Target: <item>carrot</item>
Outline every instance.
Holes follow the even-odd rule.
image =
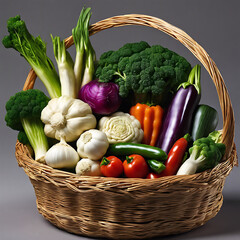
[[[154,109],[151,107],[147,107],[145,110],[145,112],[143,118],[144,119],[143,124],[143,128],[144,134],[143,138],[142,143],[147,144],[149,145],[151,140],[151,134],[153,130],[154,114]]]
[[[148,145],[155,146],[156,143],[159,135],[161,126],[162,124],[163,114],[164,112],[162,108],[158,105],[154,107],[151,108],[154,108],[154,115],[155,113],[153,124],[153,128],[150,144]]]
[[[153,146],[155,146],[157,139],[158,135],[159,135],[162,122],[163,114],[163,110],[159,105],[155,106],[149,106],[146,104],[142,104],[138,103],[134,106],[130,108],[130,114],[136,117],[139,121],[144,132],[144,136],[142,142],[142,143],[147,144]]]
[[[134,116],[140,123],[143,130],[143,117],[142,117],[144,114],[145,110],[148,106],[149,105],[137,103],[134,107],[131,107],[130,112],[130,114]]]

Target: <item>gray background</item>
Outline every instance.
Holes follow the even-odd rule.
[[[6,24],[8,18],[20,14],[33,35],[40,35],[48,44],[48,55],[53,59],[52,47],[49,33],[65,38],[71,34],[71,29],[75,26],[80,12],[83,6],[91,6],[93,13],[91,23],[116,15],[132,13],[140,13],[158,17],[184,30],[200,44],[206,50],[216,63],[224,78],[235,110],[236,125],[235,140],[238,151],[240,142],[239,131],[239,94],[240,82],[239,78],[240,34],[240,17],[239,13],[240,2],[236,0],[193,0],[163,0],[133,1],[129,0],[113,1],[106,0],[98,1],[91,1],[35,0],[10,0],[6,1],[0,0],[0,40],[7,33]],[[10,96],[22,89],[26,77],[30,68],[27,62],[12,49],[6,50],[0,43],[0,77],[1,81],[0,90],[0,128],[1,132],[0,143],[1,152],[0,173],[0,239],[6,240],[21,239],[27,240],[34,239],[56,239],[60,240],[69,239],[87,239],[61,231],[50,224],[39,215],[36,208],[34,191],[24,171],[18,167],[14,154],[14,147],[18,133],[6,127],[4,119],[5,113],[4,105]],[[240,235],[239,213],[240,213],[239,169],[235,167],[226,181],[224,189],[224,204],[218,215],[204,226],[188,233],[177,236],[169,237],[165,239],[239,239]],[[98,56],[105,51],[118,48],[127,42],[144,40],[152,44],[160,44],[173,50],[184,56],[194,65],[198,62],[185,47],[170,37],[154,29],[131,26],[108,30],[92,36],[91,40]],[[202,103],[206,103],[216,108],[220,114],[220,109],[215,88],[207,72],[202,67]],[[36,88],[44,89],[40,81],[37,81]],[[218,128],[223,127],[221,119]],[[74,54],[74,47],[70,52]]]

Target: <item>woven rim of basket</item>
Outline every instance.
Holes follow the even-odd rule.
[[[190,36],[180,29],[158,18],[150,16],[145,15],[133,14],[125,15],[112,17],[98,22],[94,24],[89,27],[89,34],[92,35],[104,30],[114,27],[118,27],[130,25],[138,25],[151,27],[161,31],[169,35],[174,38],[180,42],[193,53],[193,54],[202,64],[208,72],[216,88],[222,113],[223,121],[223,126],[222,141],[226,146],[226,153],[224,158],[228,163],[220,164],[221,166],[225,164],[232,166],[237,164],[237,160],[236,153],[234,145],[234,126],[235,122],[233,110],[230,98],[225,84],[220,72],[217,67],[214,61],[210,57],[204,49],[194,40]],[[31,69],[24,85],[23,90],[32,89],[34,86],[36,78],[37,77],[33,69]],[[72,35],[66,39],[65,40],[66,49],[74,44]],[[20,147],[21,144],[17,143],[16,150],[20,150],[24,152],[28,158],[32,158],[27,152],[27,148]],[[41,164],[43,168],[47,168],[49,170],[59,172],[59,170],[54,170],[48,166]],[[179,178],[181,176],[176,176],[180,179],[183,177]],[[38,165],[40,163],[34,163]],[[32,159],[29,160],[33,161]]]
[[[156,189],[168,189],[169,187],[178,188],[202,188],[207,187],[227,177],[231,171],[234,165],[237,165],[237,155],[235,145],[229,159],[219,164],[214,168],[197,174],[176,176],[176,175],[159,178],[155,179],[127,178],[96,177],[90,176],[79,176],[74,173],[59,170],[33,160],[27,146],[17,142],[15,155],[18,161],[19,166],[23,168],[28,177],[34,180],[53,184],[59,187],[66,187],[76,192],[79,192],[89,190],[94,190],[98,191],[107,190],[112,192],[115,191],[119,193],[123,192],[127,194],[136,191],[149,191],[149,187]]]

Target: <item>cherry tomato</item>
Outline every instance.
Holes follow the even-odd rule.
[[[144,158],[140,155],[136,154],[131,154],[133,155],[128,156],[124,162],[123,161],[124,172],[126,177],[133,178],[145,178],[149,172],[149,169],[147,164]]]
[[[103,175],[107,177],[119,177],[123,172],[123,166],[122,161],[118,158],[114,156],[110,156],[106,158],[106,157],[103,158],[100,165],[101,166],[100,168]]]
[[[146,178],[149,179],[155,179],[160,177],[162,175],[155,173],[152,172],[148,174]]]

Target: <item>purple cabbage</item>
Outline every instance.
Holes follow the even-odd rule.
[[[115,112],[119,109],[121,102],[121,98],[119,95],[119,86],[116,84],[112,82],[105,83],[97,81],[99,79],[95,79],[90,82],[82,87],[79,92],[79,96],[78,94],[79,99],[89,104],[92,109],[93,113],[103,115],[108,115]]]

